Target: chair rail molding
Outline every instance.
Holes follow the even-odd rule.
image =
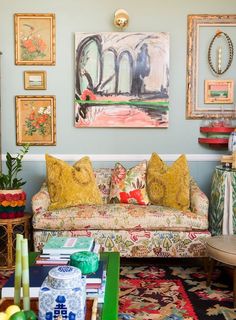
[[[65,161],[76,161],[84,156],[89,156],[92,161],[102,162],[125,161],[129,161],[136,162],[149,159],[152,154],[57,154],[49,153],[55,157]],[[203,162],[207,161],[208,162],[219,161],[222,156],[221,154],[186,154],[187,160],[191,162]],[[24,156],[23,161],[38,162],[45,161],[45,154],[28,154]],[[158,154],[164,161],[174,161],[182,154]],[[2,154],[2,161],[6,161],[6,154]],[[11,156],[16,156],[15,154]]]

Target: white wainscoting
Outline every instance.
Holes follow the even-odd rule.
[[[151,154],[53,154],[49,153],[55,157],[65,161],[76,161],[84,156],[89,156],[92,161],[104,162],[115,161],[129,161],[133,162],[140,161],[150,158]],[[220,154],[186,154],[187,160],[191,162],[219,161],[222,155]],[[28,161],[32,162],[34,161],[39,162],[45,160],[45,154],[28,154],[24,156],[23,161]],[[175,161],[181,154],[158,154],[165,161]],[[6,154],[2,154],[2,160],[5,161],[6,159]],[[16,156],[15,154],[11,156]]]

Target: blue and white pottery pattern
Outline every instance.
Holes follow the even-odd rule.
[[[57,289],[69,288],[73,288],[75,283],[80,283],[82,275],[81,270],[77,268],[70,266],[61,266],[53,268],[49,272],[48,277],[48,281],[51,287]]]
[[[83,277],[81,277],[81,271],[76,268],[68,266],[61,267],[57,267],[50,270],[48,275],[44,281],[40,289],[39,294],[39,311],[38,320],[55,320],[59,317],[64,320],[84,320],[86,312],[86,279]]]

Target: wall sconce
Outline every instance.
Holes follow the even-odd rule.
[[[127,12],[123,9],[119,9],[115,12],[114,17],[114,22],[113,22],[116,27],[122,30],[126,28],[128,25],[129,20],[129,16]]]

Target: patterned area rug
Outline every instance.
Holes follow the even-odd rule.
[[[119,320],[180,320],[184,319],[189,320],[236,320],[236,310],[233,309],[233,304],[232,281],[224,275],[226,274],[221,269],[217,269],[213,275],[213,279],[211,288],[206,288],[206,275],[201,268],[185,267],[172,267],[141,266],[137,267],[121,267],[120,281]],[[2,287],[12,272],[13,271],[0,271],[0,288]]]
[[[128,319],[143,320],[179,320],[183,319],[190,320],[219,320],[223,319],[231,320],[236,319],[236,310],[233,309],[233,302],[232,281],[226,277],[224,272],[220,269],[215,270],[213,276],[211,289],[206,287],[206,275],[202,269],[198,267],[173,267],[141,266],[137,267],[133,266],[131,267],[121,267],[120,282],[119,319],[130,320]]]

